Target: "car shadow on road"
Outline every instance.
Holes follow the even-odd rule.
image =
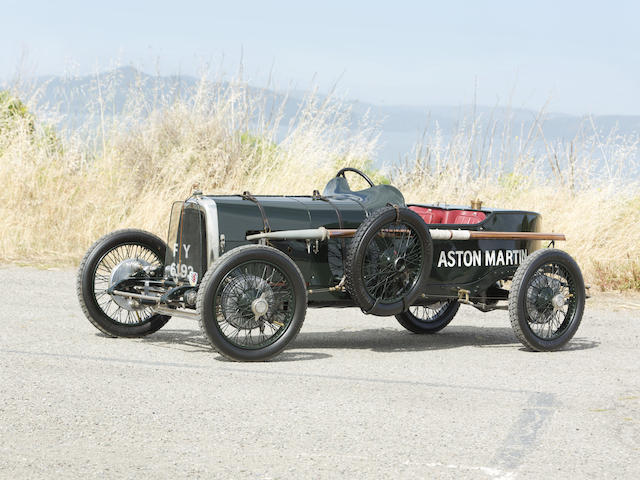
[[[140,338],[139,341],[160,347],[190,352],[202,352],[215,353],[207,339],[203,336],[199,330],[178,330],[164,329],[148,336]],[[326,353],[312,352],[286,351],[286,350],[270,361],[281,362],[294,361],[315,360],[327,358],[332,356]],[[229,361],[224,357],[220,355],[216,359],[223,361]]]
[[[404,352],[449,349],[470,346],[480,348],[518,348],[522,345],[515,337],[511,328],[495,328],[468,326],[451,326],[436,334],[419,335],[394,329],[386,328],[359,330],[320,332],[301,332],[290,347],[294,349],[366,349],[383,352]],[[598,347],[599,342],[578,338],[573,340],[562,350],[580,350]]]
[[[470,346],[480,348],[515,348],[525,350],[515,337],[511,328],[504,327],[496,328],[469,326],[451,326],[434,335],[419,335],[390,328],[382,328],[358,330],[339,330],[319,332],[301,332],[285,351],[271,361],[292,361],[313,360],[332,357],[325,352],[307,352],[299,350],[328,349],[365,349],[382,352],[405,352],[450,349]],[[160,347],[192,352],[212,352],[212,347],[199,330],[173,329],[164,329],[139,340]],[[581,338],[574,338],[560,351],[570,351],[590,349],[598,346],[599,342]]]
[[[568,343],[558,350],[554,351],[559,353],[573,351],[586,350],[598,347],[601,343],[599,341],[591,340],[585,338],[575,337],[568,342]],[[525,347],[520,345],[520,350],[525,351],[530,351]]]
[[[207,339],[203,337],[199,330],[179,330],[163,329],[148,336],[140,338],[139,341],[152,344],[159,347],[181,350],[185,352],[202,352],[215,353]],[[304,360],[318,360],[332,357],[328,353],[310,352],[294,352],[286,350],[270,361],[274,362],[296,362]],[[216,359],[223,361],[231,361],[220,355]]]
[[[199,330],[175,329],[163,328],[163,329],[145,337],[138,338],[140,342],[154,344],[161,347],[174,348],[178,348],[185,351],[212,351],[211,345]]]

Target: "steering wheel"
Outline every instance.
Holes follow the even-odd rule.
[[[336,177],[342,176],[346,178],[344,174],[349,171],[350,172],[352,172],[356,173],[362,177],[371,187],[375,186],[374,182],[363,172],[361,170],[351,167],[346,167],[341,169],[337,172]]]

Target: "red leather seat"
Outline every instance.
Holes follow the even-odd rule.
[[[417,206],[410,206],[409,209],[415,212],[428,224],[474,224],[482,222],[486,218],[486,214],[484,212],[464,210],[447,210],[436,208]]]
[[[483,212],[463,210],[451,210],[446,212],[442,221],[442,223],[449,224],[474,224],[479,223],[484,220],[486,216]]]
[[[442,221],[444,217],[445,212],[440,209],[435,209],[427,207],[414,206],[410,206],[409,209],[415,212],[428,224],[434,224],[443,223]]]

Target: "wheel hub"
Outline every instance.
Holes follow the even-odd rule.
[[[110,287],[125,279],[130,278],[145,268],[151,265],[147,262],[140,259],[128,259],[119,263],[113,271],[112,271],[109,282],[109,287]],[[122,308],[129,311],[138,311],[142,310],[146,307],[136,299],[129,298],[118,295],[111,295],[115,303]]]
[[[221,302],[222,312],[226,320],[235,327],[241,329],[252,329],[260,326],[262,317],[268,313],[270,304],[274,301],[273,291],[267,282],[263,279],[254,275],[249,274],[245,274],[235,278],[224,287],[221,297]]]
[[[562,293],[560,293],[562,285],[557,279],[544,274],[538,274],[531,282],[531,288],[527,295],[531,306],[529,312],[532,322],[538,324],[544,324],[551,320],[553,316],[552,314],[559,310],[566,304],[566,300]]]
[[[547,309],[549,304],[554,297],[554,293],[552,289],[548,287],[544,287],[538,294],[535,303],[536,310],[539,312],[543,312]]]
[[[251,305],[251,309],[257,319],[267,313],[269,305],[267,301],[262,296],[254,300]]]
[[[397,272],[401,272],[405,270],[406,266],[406,262],[404,258],[405,257],[400,257],[395,260],[394,265],[395,269]]]
[[[565,298],[562,294],[558,293],[552,298],[551,302],[554,308],[554,311],[557,311],[563,308],[566,303],[566,299]]]

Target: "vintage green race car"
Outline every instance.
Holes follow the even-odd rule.
[[[529,350],[557,350],[573,337],[581,321],[585,303],[585,287],[579,267],[567,253],[553,248],[539,248],[541,241],[552,244],[564,235],[541,233],[539,213],[491,208],[406,204],[403,195],[392,185],[375,185],[364,173],[352,168],[341,169],[320,194],[317,190],[310,196],[254,196],[247,192],[240,195],[210,196],[195,192],[188,200],[173,204],[167,243],[150,233],[139,230],[120,230],[104,236],[89,249],[80,266],[77,287],[80,304],[89,321],[107,335],[125,337],[145,336],[159,330],[173,315],[197,319],[214,348],[231,360],[258,361],[276,356],[295,338],[303,323],[307,307],[358,307],[367,314],[396,317],[402,326],[415,333],[435,333],[451,322],[462,302],[484,311],[507,309],[516,336]],[[352,192],[344,173],[359,173],[371,187]]]

